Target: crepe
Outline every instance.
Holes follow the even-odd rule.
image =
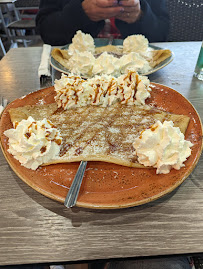
[[[189,122],[189,116],[172,114],[149,106],[132,106],[117,104],[108,107],[94,106],[81,107],[67,110],[58,109],[56,103],[51,104],[26,106],[15,108],[9,110],[10,117],[12,122],[27,119],[30,115],[36,120],[41,120],[45,118],[49,119],[56,127],[60,132],[62,136],[62,143],[59,156],[50,163],[45,164],[81,161],[81,160],[94,161],[101,161],[108,162],[131,167],[145,167],[139,164],[132,145],[136,137],[144,130],[148,128],[158,120],[162,122],[166,120],[172,120],[175,127],[179,127],[182,133],[185,133]]]
[[[115,55],[122,56],[123,54],[123,47],[121,46],[108,45],[106,46],[96,47],[95,50],[95,54],[99,54],[105,52],[114,53]]]
[[[149,56],[150,58],[149,62],[151,67],[155,67],[160,63],[164,61],[166,59],[171,56],[171,51],[167,49],[163,50],[154,50],[150,51]]]
[[[63,50],[58,48],[54,48],[51,53],[52,57],[62,65],[67,68],[68,68],[68,60],[69,60],[71,56],[69,55],[67,50]]]

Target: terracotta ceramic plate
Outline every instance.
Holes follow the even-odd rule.
[[[166,66],[174,59],[174,55],[172,51],[171,52],[171,56],[170,56],[166,59],[160,63],[155,67],[144,73],[139,73],[142,75],[148,75],[154,73],[160,69],[161,69]],[[58,71],[69,75],[70,71],[62,65],[51,56],[50,63],[53,68]],[[109,41],[109,39],[107,38],[95,38],[94,40],[96,48],[97,47],[99,47],[108,45]],[[114,39],[112,45],[119,46],[123,45],[123,39]],[[154,45],[149,44],[149,47],[155,50],[158,50],[165,49]],[[62,49],[67,50],[70,44],[67,45],[61,48]],[[88,77],[83,77],[86,78]]]
[[[142,169],[132,168],[101,162],[89,162],[85,174],[78,199],[77,206],[81,207],[106,209],[111,208],[121,208],[141,205],[161,197],[166,194],[172,191],[186,179],[192,171],[197,163],[202,151],[202,128],[201,121],[196,111],[189,101],[180,94],[172,89],[162,85],[152,83],[153,89],[149,103],[161,109],[178,114],[184,114],[190,116],[190,122],[186,134],[186,139],[190,140],[194,145],[192,148],[192,154],[185,163],[185,166],[179,170],[172,169],[170,173],[165,175],[156,175],[156,170],[152,168],[150,169]],[[49,103],[53,102],[54,92],[53,87],[34,92],[20,99],[15,100],[7,106],[2,115],[0,123],[0,134],[2,150],[8,162],[15,173],[26,183],[34,189],[44,195],[57,201],[64,202],[65,198],[78,167],[79,163],[56,164],[39,168],[35,171],[23,167],[7,151],[7,139],[2,132],[12,127],[8,111],[12,107],[17,107],[32,104]]]

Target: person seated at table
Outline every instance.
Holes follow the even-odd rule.
[[[85,33],[89,33],[94,38],[98,36],[104,28],[105,24],[105,20],[110,19],[112,24],[112,29],[117,28],[121,38],[125,38],[130,35],[137,34],[143,34],[151,42],[165,41],[166,39],[169,28],[169,18],[166,5],[165,0],[59,0],[41,0],[36,20],[37,29],[44,42],[51,45],[65,45],[72,42],[72,39],[78,29]]]

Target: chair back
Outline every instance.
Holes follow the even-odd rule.
[[[38,36],[35,30],[36,27],[35,18],[37,14],[39,8],[40,0],[16,0],[13,5],[14,7],[14,11],[15,17],[13,21],[7,25],[8,33],[8,37],[11,41],[11,46],[18,43],[23,41],[24,46],[27,46],[27,43],[31,41],[35,41],[39,40],[39,34]]]
[[[199,41],[203,40],[203,0],[166,0],[168,8],[170,19],[170,29],[167,41]]]
[[[32,8],[30,9],[34,8],[38,8],[40,3],[40,0],[17,0],[15,3],[15,7],[17,8],[21,8],[25,9]]]

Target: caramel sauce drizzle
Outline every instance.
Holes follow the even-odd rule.
[[[44,153],[46,151],[47,147],[45,146],[43,146],[40,150],[41,153]]]
[[[130,134],[132,129],[137,130],[135,134],[139,134],[139,130],[141,131],[151,127],[155,122],[153,114],[157,113],[157,109],[143,110],[142,111],[141,117],[144,118],[150,115],[150,119],[145,124],[141,123],[135,119],[135,121],[131,121],[130,119],[134,112],[133,106],[124,105],[120,104],[120,105],[117,104],[113,107],[97,108],[95,113],[95,106],[88,106],[81,110],[81,108],[77,113],[77,109],[72,109],[65,112],[64,117],[64,121],[66,121],[66,116],[69,120],[67,126],[62,132],[63,142],[62,140],[59,156],[62,157],[72,148],[74,148],[74,151],[71,150],[71,156],[77,156],[82,155],[87,153],[89,149],[93,149],[95,143],[101,147],[105,146],[104,151],[106,155],[117,154],[114,156],[129,156],[129,159],[133,162],[137,161],[136,157],[133,157],[133,150],[131,141],[126,144],[121,143],[122,137],[126,137],[126,132]],[[87,117],[88,126],[81,128],[82,122],[86,121]],[[111,128],[118,128],[119,132],[114,134],[111,130]],[[74,123],[74,129],[76,132],[68,128]],[[99,142],[101,137],[103,138],[103,142]],[[56,121],[58,116],[55,116]],[[126,110],[128,113],[126,116]],[[103,132],[100,134],[101,130]]]
[[[14,128],[16,129],[19,124],[19,122],[15,121],[14,124]]]
[[[100,97],[101,94],[105,95],[104,96],[104,98],[107,94],[111,95],[111,92],[115,90],[115,95],[118,95],[119,89],[122,96],[121,101],[122,102],[126,101],[127,103],[130,98],[131,97],[126,98],[124,94],[124,88],[122,85],[116,86],[116,83],[112,78],[109,82],[108,86],[106,91],[104,91],[101,84],[99,83],[90,86],[94,88],[95,93],[94,100],[91,101],[94,105]],[[80,80],[79,82],[76,78],[73,83],[67,83],[67,91],[70,90],[74,92],[72,96],[73,100],[75,103],[76,106],[79,100],[79,96],[78,93],[81,91],[80,86],[82,87],[82,85],[85,80]],[[132,71],[130,72],[124,76],[124,81],[128,81],[126,86],[130,87],[132,83],[133,78],[132,77],[134,72]],[[138,74],[136,74],[135,81],[135,87],[133,88],[131,87],[131,90],[134,91],[133,96],[134,101],[136,98],[137,86],[141,80],[139,78]],[[61,104],[59,103],[63,108],[66,108],[70,100],[69,96],[66,95],[66,101]],[[58,100],[60,99],[63,94],[64,96],[64,90],[66,93],[66,88],[61,89],[63,90],[58,91]]]
[[[28,133],[25,133],[25,136],[28,140],[31,136],[31,133],[30,132],[26,132]]]

